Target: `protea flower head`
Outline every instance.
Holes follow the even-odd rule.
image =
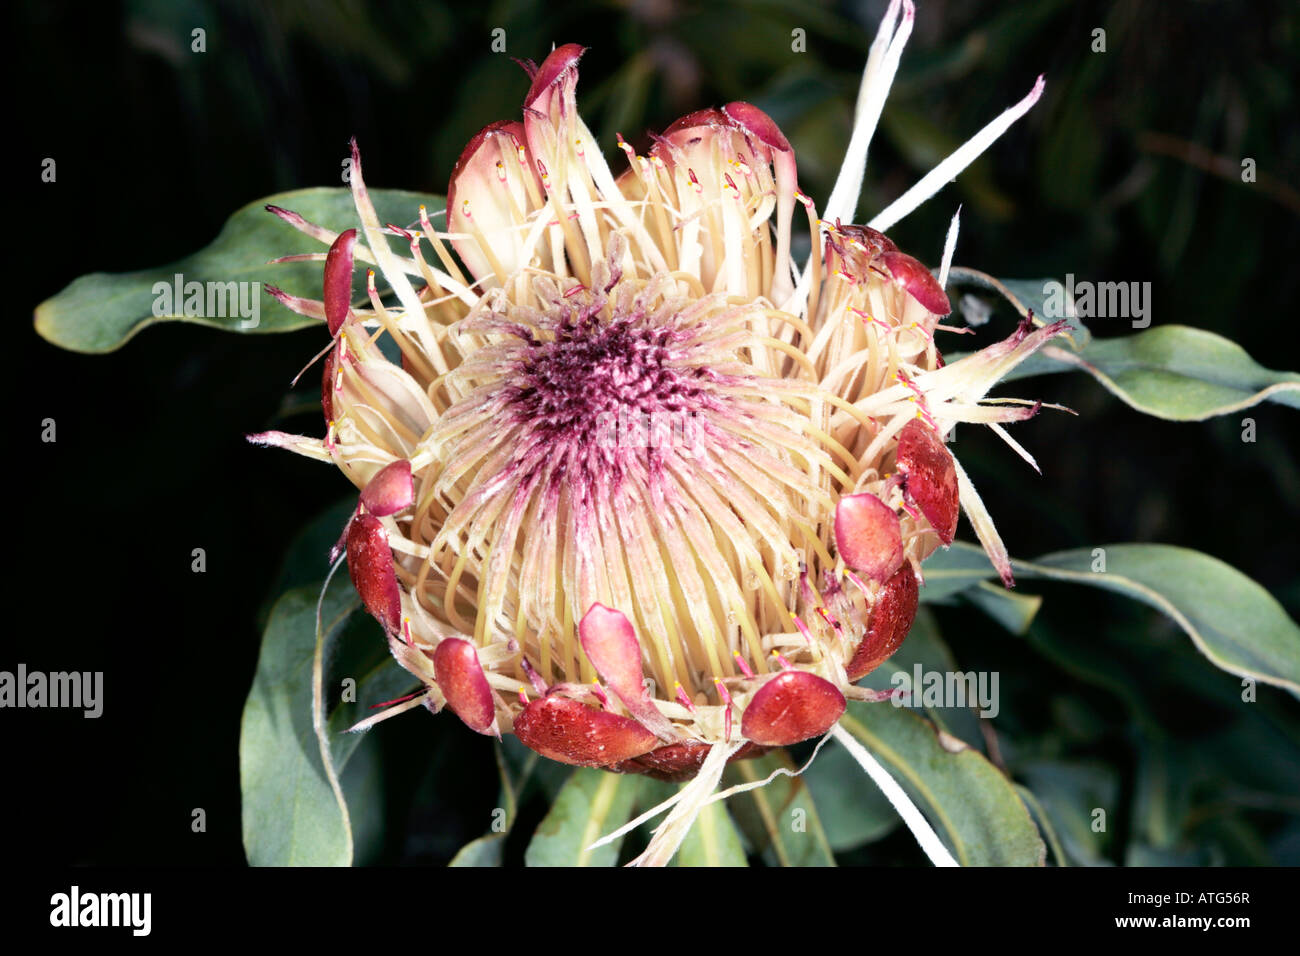
[[[957,422],[1000,424],[1032,417],[1037,404],[982,400],[1004,374],[1062,328],[1025,323],[1007,340],[945,366],[936,339],[951,308],[941,280],[880,232],[953,177],[1037,99],[1042,83],[869,226],[844,224],[856,205],[868,143],[912,21],[912,5],[894,3],[871,51],[847,163],[822,219],[801,190],[792,146],[766,113],[743,101],[690,114],[667,127],[643,156],[619,139],[627,165],[616,177],[575,106],[580,46],[563,45],[534,67],[520,120],[491,123],[468,143],[452,174],[444,223],[422,208],[407,228],[377,219],[354,143],[351,181],[359,225],[338,235],[281,209],[274,212],[326,245],[322,301],[277,295],[294,310],[326,320],[332,338],[322,375],[323,440],[270,432],[253,438],[336,464],[361,492],[341,545],[363,604],[383,625],[395,658],[424,685],[408,706],[446,707],[480,734],[512,733],[538,753],[562,762],[673,778],[827,732],[851,697],[873,697],[853,685],[899,647],[915,616],[924,559],[952,541],[962,505],[1009,585],[1009,564],[989,517],[944,440]],[[353,262],[373,264],[364,304],[353,303]],[[801,272],[791,258],[796,230],[812,236],[812,257]],[[400,349],[400,363],[384,355],[382,336]],[[376,271],[393,293],[380,297]]]

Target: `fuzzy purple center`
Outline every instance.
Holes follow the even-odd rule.
[[[679,327],[648,324],[643,315],[618,316],[609,321],[582,312],[556,323],[547,339],[520,330],[525,345],[513,371],[507,375],[506,405],[513,420],[525,428],[532,453],[563,459],[562,469],[569,479],[582,478],[617,484],[628,468],[639,465],[656,474],[665,456],[695,443],[703,426],[699,413],[719,407],[713,386],[719,378],[705,366],[691,362],[690,332]]]

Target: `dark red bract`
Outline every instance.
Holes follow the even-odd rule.
[[[447,638],[440,642],[432,655],[437,683],[450,708],[471,729],[483,734],[491,733],[495,724],[495,707],[491,690],[478,658],[474,645],[462,639]]]
[[[538,99],[546,93],[566,72],[575,67],[587,48],[578,44],[570,43],[559,47],[549,54],[533,76],[531,86],[524,100],[525,108],[536,108]]]
[[[384,627],[389,634],[396,634],[400,628],[401,610],[400,589],[395,572],[392,552],[388,544],[387,532],[380,520],[369,514],[359,514],[351,521],[347,530],[346,547],[349,572],[354,585],[366,608]]]
[[[896,651],[910,630],[918,608],[919,590],[915,575],[910,565],[905,565],[885,585],[871,610],[867,631],[846,668],[849,681],[856,681],[871,672]]]
[[[659,743],[658,738],[637,722],[606,711],[597,710],[575,700],[552,695],[530,702],[515,719],[514,732],[523,743],[543,756],[566,764],[594,767],[606,767],[645,754]]]
[[[767,146],[782,152],[790,152],[791,146],[785,135],[767,113],[747,102],[737,101],[729,103],[723,107],[722,112],[731,120],[746,131],[756,137]]]
[[[935,530],[943,544],[950,545],[954,538],[959,509],[959,494],[955,464],[951,454],[933,429],[920,419],[913,419],[907,423],[899,434],[896,466],[906,479],[906,490]]]
[[[323,298],[328,328],[331,335],[336,335],[348,316],[351,306],[351,298],[354,249],[357,237],[357,229],[349,229],[340,234],[330,247],[325,259]]]
[[[675,782],[694,778],[711,749],[710,745],[695,741],[687,741],[659,747],[647,753],[609,768],[618,772],[643,774],[662,780]],[[767,752],[768,748],[747,741],[736,753],[729,758],[728,763],[757,757]]]
[[[846,700],[836,687],[824,679],[805,671],[789,670],[777,675],[763,685],[754,695],[744,712],[741,728],[743,736],[756,743],[767,746],[784,746],[817,736],[827,731],[845,710]]]

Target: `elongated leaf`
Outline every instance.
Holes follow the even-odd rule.
[[[1187,632],[1199,650],[1221,669],[1300,692],[1300,629],[1268,591],[1226,563],[1193,550],[1163,545],[1126,544],[1105,546],[1106,572],[1093,572],[1094,549],[1067,551],[1041,557],[1025,570],[1046,577],[1088,583],[1130,596],[1167,614]]]
[[[995,585],[987,581],[982,581],[962,592],[964,597],[982,610],[1013,634],[1025,635],[1042,605],[1042,597],[1007,589],[999,583]]]
[[[575,771],[561,790],[549,813],[538,827],[525,853],[527,866],[613,866],[617,860],[621,839],[589,851],[591,844],[629,821],[642,779],[638,775],[613,773],[597,769],[583,768]]]
[[[246,854],[252,865],[350,865],[352,857],[350,833],[322,765],[311,714],[311,677],[315,643],[316,592],[307,587],[287,593],[274,607],[263,641],[257,671],[244,712],[240,745],[243,834]],[[328,634],[337,630],[356,606],[356,599],[340,589],[331,589],[322,606],[322,625]]]
[[[1300,692],[1300,628],[1267,591],[1237,570],[1215,558],[1187,549],[1164,545],[1120,544],[1050,554],[1032,562],[1012,561],[1018,578],[1042,577],[1092,585],[1121,593],[1150,605],[1173,619],[1189,636],[1197,648],[1222,670]],[[944,581],[944,588],[953,589],[960,583],[993,576],[992,570],[978,548],[959,542],[946,552],[935,553],[925,566],[928,581]],[[1092,570],[1104,552],[1105,572]],[[975,569],[977,559],[985,561],[985,573],[979,576]]]
[[[861,686],[879,690],[910,688],[907,704],[934,723],[944,733],[983,753],[985,745],[978,714],[981,694],[975,693],[966,705],[939,706],[943,701],[927,700],[926,675],[958,674],[958,665],[928,608],[921,608],[903,645],[890,659],[860,682]],[[865,774],[845,748],[832,741],[804,776],[818,803],[828,840],[835,851],[846,851],[889,835],[902,821],[873,781]],[[990,695],[984,699],[991,709],[997,705],[996,686],[983,681],[983,687]],[[892,700],[869,706],[893,708]],[[964,682],[960,686],[967,691],[971,686]],[[981,688],[978,678],[974,688]]]
[[[836,866],[812,793],[801,779],[779,774],[771,783],[735,796],[728,801],[736,820],[751,844],[770,865],[791,866]],[[724,786],[763,780],[779,768],[798,769],[782,749],[755,759],[737,761],[728,766],[724,779]]]
[[[357,218],[349,189],[340,187],[296,190],[259,199],[235,212],[212,243],[200,251],[167,265],[121,274],[93,273],[81,276],[35,310],[36,331],[55,345],[79,352],[100,353],[117,349],[144,327],[160,321],[183,321],[239,332],[284,332],[316,324],[316,320],[294,314],[264,293],[261,286],[270,283],[298,296],[320,299],[323,263],[313,261],[268,265],[270,259],[291,254],[324,252],[326,247],[265,210],[269,203],[298,213],[308,220],[337,232],[355,226]],[[424,203],[431,213],[444,207],[442,197],[397,190],[370,190],[381,220],[405,225],[418,218],[418,207]],[[186,315],[184,283],[204,283],[202,312],[223,312],[227,314]],[[176,275],[182,276],[182,301],[154,289],[158,282],[174,288]],[[240,314],[241,291],[244,303],[256,302],[256,314]],[[257,286],[231,290],[225,283],[251,283]],[[213,284],[210,304],[207,283]]]
[[[1091,374],[1107,389],[1135,409],[1150,415],[1172,421],[1197,421],[1242,410],[1267,400],[1300,409],[1300,374],[1270,370],[1254,361],[1238,344],[1207,331],[1180,325],[1164,325],[1127,337],[1093,341],[1081,354],[1050,345],[1038,355],[1039,362],[1019,367],[1009,378],[1078,368]]]
[[[909,792],[962,865],[1041,865],[1045,859],[1045,847],[1028,811],[1011,782],[980,753],[937,731],[933,724],[907,710],[885,705],[851,702],[840,724],[874,754]]]
[[[1059,866],[1064,867],[1070,864],[1050,818],[1034,794],[1027,787],[1017,784],[1016,790],[1023,802],[1029,810],[1032,818],[1051,851],[1053,861]]]
[[[353,857],[349,826],[326,777],[312,723],[312,666],[316,643],[315,616],[319,584],[289,591],[276,603],[265,631],[255,679],[244,709],[240,746],[243,837],[248,861],[255,865],[350,865]],[[347,698],[334,709],[327,724],[332,758],[346,793],[376,793],[375,789],[347,779],[348,762],[364,738],[341,733],[374,705],[408,690],[413,680],[389,658],[378,630],[361,616],[349,620],[359,603],[348,579],[336,576],[322,603],[322,624],[326,636],[341,645],[326,683],[327,703]]]
[[[677,852],[672,865],[683,867],[747,867],[748,863],[740,836],[723,802],[719,801],[708,805],[700,813]]]
[[[1088,372],[1117,397],[1140,412],[1172,421],[1197,421],[1238,411],[1268,400],[1300,409],[1300,373],[1269,370],[1252,359],[1240,346],[1214,333],[1178,324],[1162,324],[1131,335],[1097,340],[1084,330],[1079,318],[1068,319],[1079,331],[1068,346],[1053,344],[1041,350],[1007,375],[1004,382],[1035,375],[1077,370]],[[1022,315],[1030,308],[1040,317],[1044,314],[1046,280],[996,280],[970,269],[953,269],[952,282],[993,289],[1004,295]]]

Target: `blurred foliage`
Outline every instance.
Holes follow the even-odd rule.
[[[554,43],[586,43],[579,105],[608,148],[616,131],[638,146],[684,111],[741,98],[769,110],[796,146],[803,189],[824,200],[847,139],[861,65],[885,2],[530,2],[131,0],[112,4],[28,3],[11,12],[12,68],[40,81],[16,100],[20,164],[31,173],[30,247],[63,250],[25,263],[26,311],[83,272],[129,270],[199,249],[243,203],[284,189],[337,184],[348,136],[360,138],[371,185],[441,193],[461,145],[487,121],[515,115],[527,80],[508,57],[541,59]],[[915,30],[871,152],[861,215],[883,207],[938,158],[1048,75],[1045,99],[971,169],[892,232],[900,246],[933,263],[955,206],[964,205],[957,262],[1003,277],[1049,276],[1151,282],[1155,325],[1177,322],[1221,333],[1270,368],[1296,368],[1292,311],[1300,277],[1291,260],[1300,243],[1299,7],[1287,1],[920,2]],[[84,862],[239,861],[238,714],[258,661],[258,612],[285,541],[338,494],[337,482],[312,464],[242,447],[241,434],[268,426],[318,428],[315,417],[280,418],[284,386],[319,343],[312,334],[244,338],[169,326],[101,359],[60,353],[30,333],[19,343],[42,373],[10,381],[31,416],[59,421],[60,444],[41,449],[27,484],[94,517],[98,541],[131,543],[148,515],[149,547],[130,559],[137,579],[151,584],[141,640],[104,640],[138,631],[139,593],[122,593],[120,569],[93,567],[76,585],[98,623],[53,644],[37,633],[17,635],[14,653],[30,665],[105,670],[121,701],[77,738],[82,757],[70,767],[18,723],[13,758],[49,785],[39,808],[17,805],[43,859]],[[1071,863],[1300,863],[1297,701],[1264,687],[1255,706],[1241,707],[1239,680],[1211,667],[1166,620],[1115,597],[1043,582],[1044,608],[1024,635],[1014,635],[967,603],[935,610],[936,630],[960,668],[1000,671],[1004,706],[988,741],[970,741],[1032,790]],[[964,430],[959,452],[1015,555],[1115,541],[1158,541],[1208,552],[1243,570],[1300,617],[1300,481],[1289,409],[1252,408],[1258,441],[1242,443],[1240,415],[1192,425],[1146,420],[1080,375],[1020,382],[1015,392],[1069,405],[1079,417],[1042,416],[1018,434],[1044,467],[1039,480],[992,436]],[[386,830],[373,859],[441,863],[486,829],[498,782],[492,746],[446,719],[391,721],[372,759],[384,768]],[[842,863],[917,863],[920,854],[904,829],[873,826],[857,850],[834,846]],[[520,862],[557,789],[556,781],[522,791],[502,858]],[[53,575],[32,585],[31,606],[63,607],[67,585]],[[37,509],[22,509],[21,540],[39,540],[46,530]],[[209,573],[177,576],[197,545],[208,549]],[[90,782],[132,778],[137,784],[81,800]],[[192,806],[208,807],[209,834],[187,832]],[[961,347],[984,344],[1006,327],[1006,312]],[[42,158],[58,159],[58,183],[35,185]],[[1113,807],[1103,835],[1087,826],[1096,806]],[[493,29],[504,29],[508,55],[492,54]],[[1092,327],[1100,338],[1129,331],[1102,320]],[[192,29],[205,29],[206,53],[191,52]],[[1245,157],[1256,160],[1256,182],[1240,180]],[[806,53],[791,49],[794,29],[806,31]],[[1093,52],[1095,29],[1105,29],[1106,53]],[[74,813],[88,825],[77,832],[60,824]]]

